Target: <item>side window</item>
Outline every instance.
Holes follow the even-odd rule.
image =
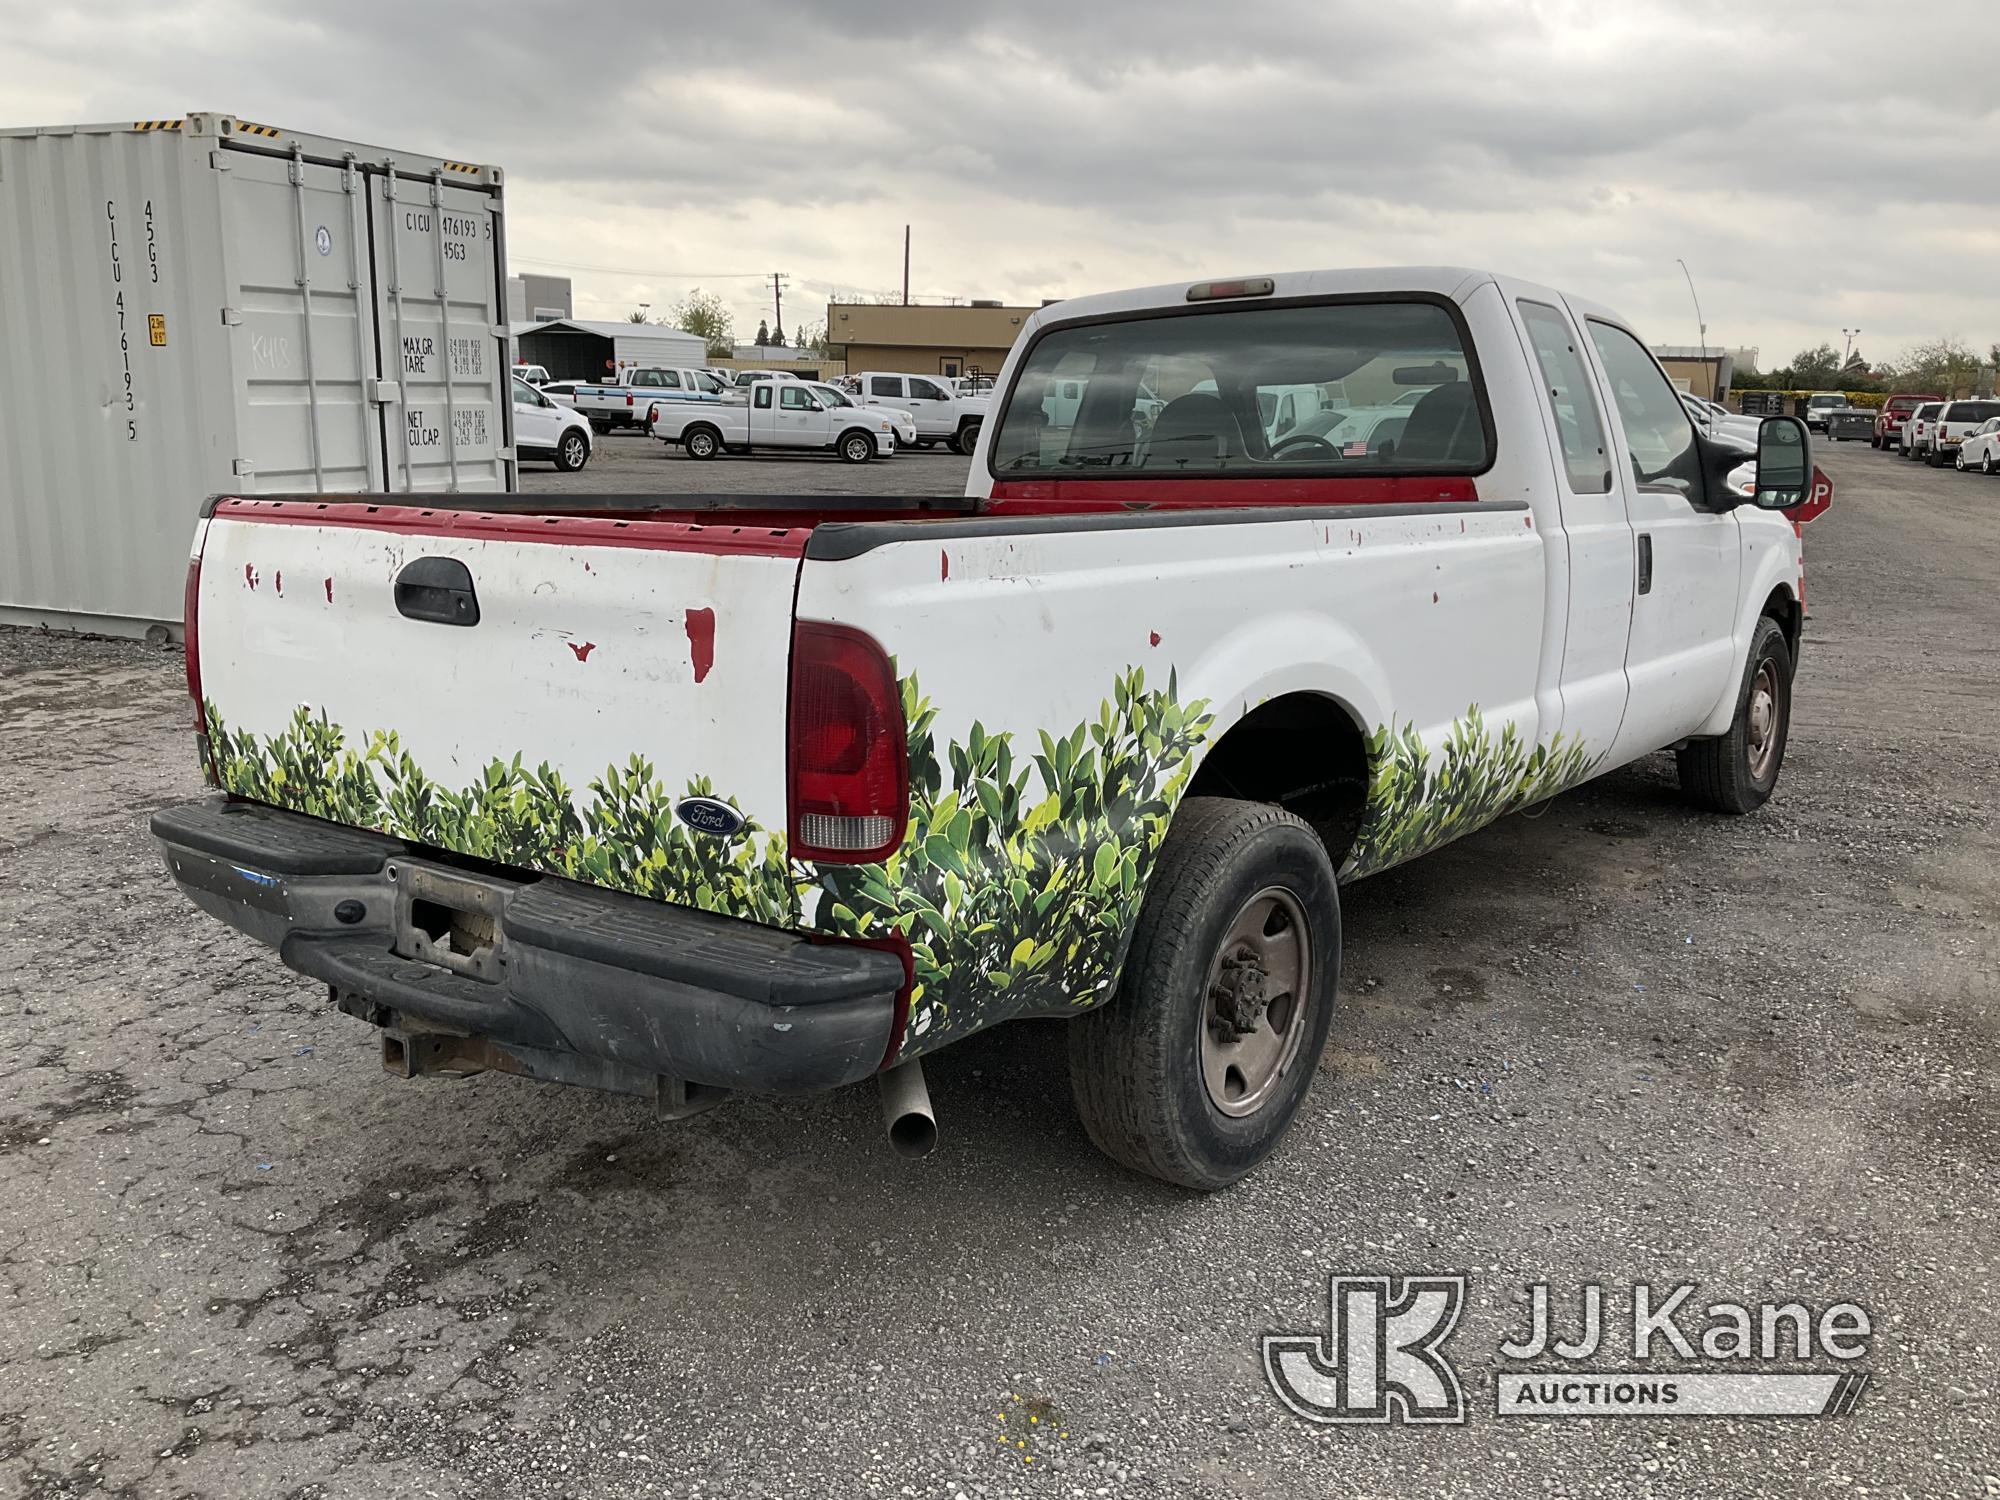
[[[1672,385],[1638,340],[1620,328],[1591,319],[1588,329],[1607,373],[1613,399],[1630,447],[1635,474],[1639,484],[1668,487],[1692,498],[1700,493],[1701,477],[1694,428]]]
[[[1601,415],[1586,366],[1567,317],[1555,307],[1523,300],[1518,306],[1532,343],[1557,425],[1566,470],[1572,491],[1579,494],[1606,494],[1611,488],[1611,467]]]
[[[901,378],[893,376],[873,376],[870,381],[870,395],[878,397],[900,398],[903,394]]]
[[[782,387],[780,404],[783,409],[792,410],[810,410],[812,403],[807,392],[800,386],[788,383]]]
[[[659,382],[662,387],[673,389],[681,389],[680,375],[675,371],[668,370],[659,373]]]
[[[650,370],[636,370],[630,375],[629,383],[635,387],[653,387],[659,385],[659,380],[657,372]]]
[[[768,382],[755,386],[753,396],[753,405],[758,409],[769,409],[772,405],[772,387]]]
[[[912,398],[931,400],[945,400],[946,395],[942,388],[929,381],[912,377],[909,381],[909,392]]]

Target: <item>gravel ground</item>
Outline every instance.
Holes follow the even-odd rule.
[[[1659,756],[1346,893],[1345,1014],[1297,1131],[1279,1158],[1233,1191],[1198,1199],[1120,1174],[1093,1153],[1066,1105],[1060,1023],[1023,1024],[972,1040],[929,1065],[944,1145],[915,1165],[886,1150],[872,1093],[741,1103],[664,1128],[633,1102],[498,1077],[394,1083],[378,1070],[374,1033],[173,892],[144,833],[151,809],[198,793],[177,652],[0,632],[0,1490],[32,1496],[946,1496],[1993,1495],[2000,1492],[1996,1043],[2000,486],[1843,446],[1827,455],[1840,499],[1810,534],[1810,622],[1784,785],[1762,813],[1736,822],[1683,811]],[[1492,1355],[1537,1280],[1566,1300],[1588,1279],[1702,1284],[1698,1299],[1859,1301],[1875,1316],[1871,1388],[1847,1420],[1497,1420]],[[1258,1335],[1323,1327],[1327,1271],[1464,1272],[1473,1287],[1453,1348],[1474,1404],[1463,1429],[1310,1428],[1281,1409],[1259,1375]],[[737,458],[703,465],[614,437],[582,479],[592,488],[898,486],[954,492],[963,461],[916,455],[870,466]]]

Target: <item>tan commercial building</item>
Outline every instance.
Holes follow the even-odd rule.
[[[876,370],[931,374],[948,377],[996,374],[1034,307],[1008,306],[995,302],[976,302],[966,305],[828,304],[826,335],[830,344],[846,346],[845,365],[849,372]]]

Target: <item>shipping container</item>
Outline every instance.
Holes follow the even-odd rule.
[[[506,491],[514,487],[501,169],[292,132],[219,113],[177,119],[0,131],[0,621],[131,634],[178,632],[187,559],[199,509],[206,495],[331,491]]]

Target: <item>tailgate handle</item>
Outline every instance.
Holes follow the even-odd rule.
[[[471,573],[462,561],[444,557],[422,557],[411,562],[398,573],[393,590],[398,611],[407,618],[455,626],[474,626],[481,618]]]

